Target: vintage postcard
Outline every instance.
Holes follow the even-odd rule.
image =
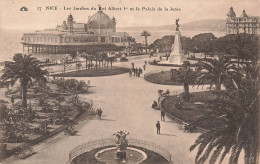
[[[254,0],[126,0],[0,0],[0,146],[0,163],[11,164],[99,164],[103,163],[178,164],[259,164],[259,96],[260,0]]]

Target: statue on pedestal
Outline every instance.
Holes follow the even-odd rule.
[[[168,62],[172,64],[181,65],[182,65],[185,60],[186,62],[186,59],[182,50],[181,39],[181,33],[179,27],[180,29],[179,20],[180,19],[176,19],[176,29],[175,33],[174,44],[172,46],[171,50],[172,50],[169,59],[168,57]]]
[[[176,19],[176,31],[179,31],[179,28],[180,26],[178,22],[179,22],[179,19]]]
[[[116,154],[116,160],[121,161],[126,161],[126,153],[125,151],[128,146],[128,139],[127,141],[126,136],[130,133],[126,131],[121,131],[123,130],[119,131],[118,131],[113,134],[114,135],[116,136],[116,145],[117,149]]]

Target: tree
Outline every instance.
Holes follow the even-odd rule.
[[[196,78],[197,74],[197,72],[192,70],[190,67],[190,63],[189,62],[185,62],[182,66],[182,67],[177,70],[175,69],[171,69],[172,75],[171,80],[174,81],[181,83],[183,83],[184,87],[184,94],[185,92],[184,97],[185,101],[190,101],[189,86],[190,83]]]
[[[79,52],[72,52],[71,51],[70,56],[72,59],[72,61],[76,59],[78,55],[77,53]]]
[[[191,49],[192,46],[191,45],[192,39],[189,37],[182,36],[181,38],[182,48],[184,52],[184,54],[189,54],[189,52],[192,52],[192,47]]]
[[[221,37],[216,41],[216,45],[214,45],[214,49],[216,49],[216,51],[225,53],[231,55],[239,60],[238,61],[238,63],[241,58],[242,62],[243,63],[246,59],[246,61],[249,60],[254,61],[258,59],[260,45],[258,44],[259,42],[259,36],[252,34],[240,33],[242,34],[232,34]]]
[[[212,33],[202,33],[204,34],[199,34],[194,36],[193,38],[192,36],[191,45],[192,48],[190,49],[195,53],[203,53],[205,54],[205,58],[208,53],[212,52],[213,48],[212,43],[216,38]]]
[[[126,40],[128,43],[128,55],[130,55],[131,43],[136,43],[136,42],[135,38],[131,36],[127,36],[126,39]]]
[[[108,64],[110,61],[111,70],[112,68],[112,64],[115,58],[113,57],[109,57],[105,60],[108,62],[107,64],[107,68],[108,70],[108,65],[110,64]]]
[[[145,30],[141,33],[142,34],[140,35],[145,37],[145,42],[146,54],[147,52],[147,37],[152,35],[146,30]]]
[[[205,59],[197,64],[198,66],[198,70],[200,70],[200,72],[197,77],[196,82],[199,85],[203,85],[208,82],[210,83],[210,89],[214,83],[216,87],[217,92],[221,90],[221,86],[225,81],[229,77],[237,75],[237,68],[232,63],[229,58],[223,57],[222,57],[218,59]]]
[[[32,82],[32,79],[41,80],[46,80],[45,75],[47,75],[47,70],[42,70],[40,66],[39,65],[39,61],[35,58],[30,55],[25,55],[18,53],[13,56],[13,61],[9,62],[6,62],[3,70],[3,74],[1,77],[1,81],[6,81],[11,80],[11,84],[14,85],[14,84],[19,78],[22,90],[22,106],[23,108],[27,108],[27,92],[28,84]]]
[[[211,119],[213,117],[217,117],[223,123],[211,128],[211,130],[205,133],[201,134],[195,142],[190,148],[190,152],[191,151],[198,147],[197,155],[195,159],[195,163],[204,163],[210,156],[209,163],[214,164],[219,159],[217,158],[221,155],[219,162],[221,164],[223,160],[228,153],[231,152],[229,160],[229,164],[237,164],[241,151],[244,150],[244,164],[255,164],[259,162],[259,100],[259,66],[247,64],[244,68],[244,74],[239,82],[232,81],[235,89],[233,91],[226,93],[221,93],[224,95],[223,98],[219,98],[208,102],[208,107],[215,113],[212,117],[206,116],[207,119]]]

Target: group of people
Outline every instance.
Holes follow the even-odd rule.
[[[143,72],[143,70],[145,71],[147,63],[147,61],[145,61],[143,67],[143,68],[142,70],[139,66],[139,68],[135,67],[137,68],[134,67],[134,63],[131,63],[132,67],[133,68],[129,70],[129,75],[130,77],[134,76],[135,77],[140,77],[140,76]]]
[[[143,70],[139,67],[140,68],[135,67],[137,68],[133,68],[129,70],[129,76],[132,77],[132,76],[136,77],[140,77],[140,76],[143,72]]]

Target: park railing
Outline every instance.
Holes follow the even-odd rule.
[[[73,163],[73,160],[80,155],[86,152],[88,152],[94,149],[109,146],[115,146],[115,139],[113,138],[104,138],[106,139],[102,139],[90,141],[82,144],[73,148],[69,154],[69,163]],[[148,150],[152,151],[159,154],[169,161],[170,163],[171,161],[171,154],[165,149],[151,142],[144,141],[139,139],[129,138],[127,139],[130,147],[133,146],[144,148]]]

